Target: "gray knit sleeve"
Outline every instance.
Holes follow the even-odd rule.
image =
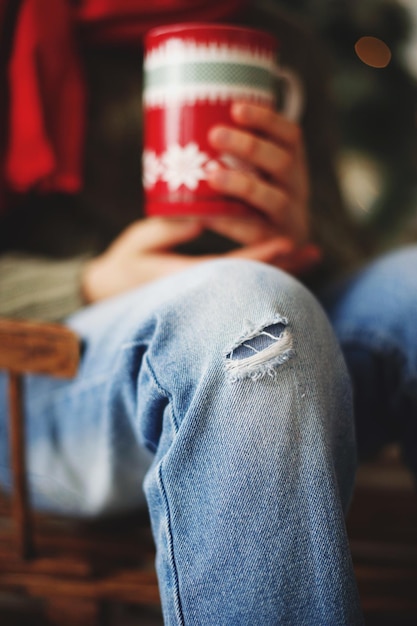
[[[80,284],[80,275],[88,257],[84,256],[66,260],[57,261],[44,258],[18,254],[7,254],[0,257],[0,316],[16,318],[36,319],[48,321],[60,321],[83,306]]]

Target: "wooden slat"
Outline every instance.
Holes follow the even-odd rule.
[[[33,553],[33,546],[32,527],[28,497],[26,470],[24,423],[22,404],[22,386],[21,375],[9,372],[10,427],[10,444],[13,482],[12,501],[12,517],[14,524],[16,548],[20,559],[26,559],[31,557]]]
[[[33,576],[42,575],[62,576],[83,579],[90,577],[94,574],[94,567],[87,559],[75,558],[37,558],[27,561],[23,561],[16,559],[11,555],[7,561],[7,573],[10,574],[29,575]],[[0,561],[6,562],[7,554],[2,552],[0,547]]]
[[[155,550],[150,527],[146,517],[141,512],[118,518],[92,521],[76,520],[32,512],[31,516],[33,527],[33,542],[38,558],[59,559],[74,559],[87,560],[100,567],[106,563],[131,565],[154,561]],[[16,557],[12,524],[10,518],[10,508],[3,506],[5,520],[0,509],[0,562],[9,562]],[[18,560],[19,568],[22,563]],[[0,493],[0,504],[2,499]]]
[[[358,475],[357,486],[347,520],[347,524],[355,572],[366,624],[370,626],[409,626],[417,624],[417,500],[411,475],[407,471],[400,459],[399,450],[392,447],[383,451],[377,460],[361,466]]]
[[[0,369],[8,369],[16,373],[29,373],[49,374],[57,377],[72,378],[76,373],[79,364],[80,346],[79,338],[73,331],[64,326],[47,323],[5,319],[0,320]]]
[[[70,578],[42,575],[34,576],[0,571],[0,587],[11,590],[25,588],[28,594],[38,597],[48,598],[57,596],[77,599],[100,599],[137,604],[159,605],[160,601],[159,592],[156,576],[154,570],[144,571],[122,570],[118,572],[113,571],[110,576],[103,576],[90,580],[79,580]]]

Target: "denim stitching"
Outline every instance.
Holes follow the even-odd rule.
[[[173,572],[175,585],[174,590],[174,604],[179,622],[179,626],[185,626],[184,616],[180,596],[178,571],[174,555],[173,536],[171,525],[171,518],[168,497],[164,485],[162,473],[163,458],[158,466],[158,482],[163,500],[165,509],[165,513],[167,525],[168,547],[168,553]],[[157,378],[154,370],[147,355],[144,358],[147,364],[154,383],[158,391],[162,397],[167,398],[170,405],[172,420],[176,435],[179,429],[179,423],[176,417],[173,409],[174,405],[171,394],[167,390],[162,387]]]
[[[154,370],[147,355],[144,358],[144,360],[148,366],[150,372],[154,383],[162,397],[167,398],[169,403],[171,407],[171,411],[172,419],[175,429],[175,435],[178,432],[180,424],[177,418],[173,409],[174,405],[173,401],[172,396],[167,390],[162,387],[158,380]]]
[[[168,546],[168,552],[174,576],[174,605],[179,621],[179,626],[183,626],[185,625],[179,590],[179,581],[178,572],[174,555],[173,542],[173,537],[171,525],[171,520],[168,499],[164,485],[162,475],[162,462],[160,462],[158,470],[158,481],[163,499],[165,508],[167,526]]]

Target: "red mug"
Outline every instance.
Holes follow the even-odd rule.
[[[222,24],[187,23],[151,29],[145,39],[143,104],[144,115],[143,181],[145,197],[145,211],[148,216],[192,216],[247,215],[249,208],[242,202],[220,194],[210,188],[207,182],[207,174],[213,167],[244,168],[244,164],[231,155],[217,153],[208,142],[208,132],[216,124],[233,125],[230,115],[231,103],[235,101],[250,101],[276,107],[277,81],[285,81],[284,99],[280,108],[289,118],[298,119],[302,106],[302,92],[296,76],[278,66],[279,42],[275,37],[261,30]]]

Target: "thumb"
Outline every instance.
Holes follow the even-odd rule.
[[[125,233],[125,245],[142,252],[168,250],[181,243],[184,243],[197,237],[203,230],[203,225],[198,219],[186,219],[146,218],[130,226]]]

